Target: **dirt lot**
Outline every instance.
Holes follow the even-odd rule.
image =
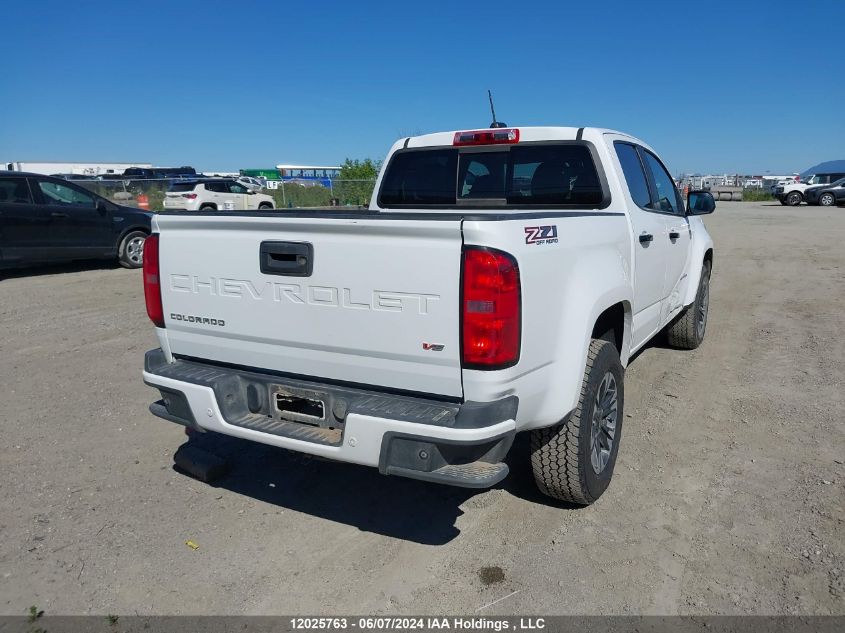
[[[551,505],[532,488],[524,441],[511,455],[512,474],[499,489],[475,492],[386,477],[366,468],[308,459],[279,450],[238,442],[219,443],[236,461],[233,473],[213,488],[172,470],[172,454],[184,439],[181,428],[149,415],[147,405],[158,396],[140,381],[143,352],[156,345],[144,311],[139,272],[98,265],[29,271],[0,280],[0,435],[0,614],[23,614],[33,603],[50,614],[352,613],[586,614],[845,613],[845,209],[787,208],[776,204],[722,203],[708,223],[717,245],[707,342],[694,353],[651,346],[636,357],[627,372],[624,438],[613,484],[596,506],[581,510]]]

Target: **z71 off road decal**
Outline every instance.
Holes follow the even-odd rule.
[[[525,240],[526,244],[552,244],[558,242],[557,235],[557,225],[546,225],[544,226],[525,227],[524,229],[526,236]]]

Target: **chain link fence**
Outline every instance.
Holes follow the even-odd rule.
[[[375,180],[348,180],[334,179],[329,182],[329,186],[319,183],[308,183],[300,181],[268,181],[269,188],[261,192],[274,196],[277,208],[301,208],[331,206],[367,206],[372,196]]]
[[[275,202],[275,208],[301,208],[335,206],[367,206],[372,196],[375,180],[346,180],[334,179],[326,186],[320,182],[313,183],[301,181],[268,181],[268,188],[262,189],[260,193],[272,196]],[[164,179],[149,180],[120,178],[99,180],[73,180],[74,183],[118,204],[158,211],[163,210],[163,200],[171,184],[180,180]]]

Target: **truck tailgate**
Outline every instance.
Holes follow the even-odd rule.
[[[160,234],[160,274],[167,340],[172,354],[304,376],[455,397],[462,396],[459,338],[459,305],[462,229],[458,219],[391,219],[336,215],[182,215],[158,215],[156,220]]]

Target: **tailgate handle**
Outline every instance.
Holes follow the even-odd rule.
[[[304,242],[263,241],[260,246],[260,269],[262,273],[274,275],[307,277],[313,273],[313,244]]]

